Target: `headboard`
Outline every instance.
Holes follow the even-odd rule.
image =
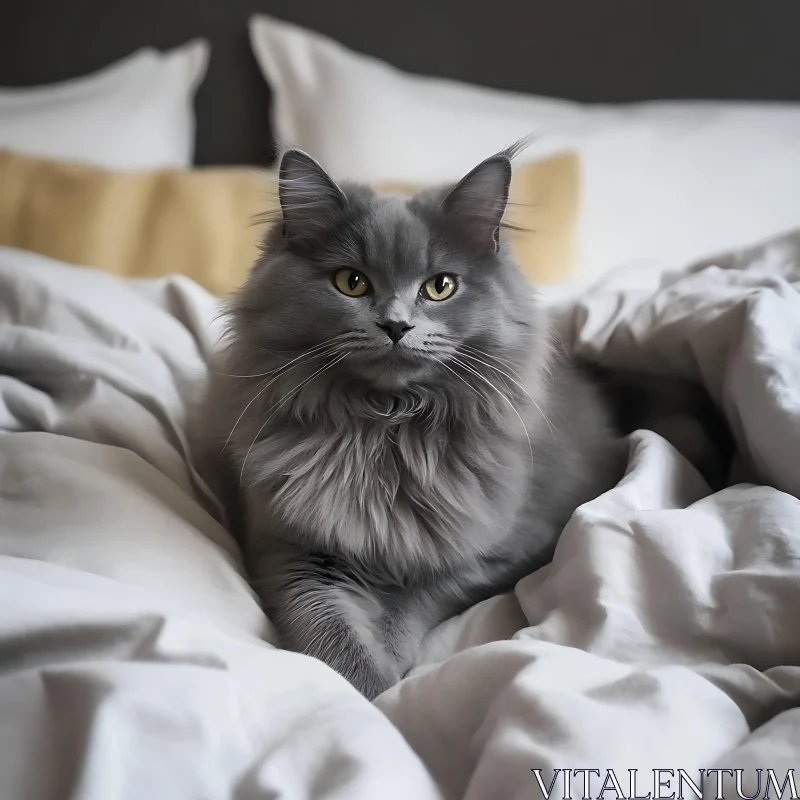
[[[269,164],[273,151],[269,120],[270,93],[259,73],[247,38],[247,18],[258,10],[327,33],[351,48],[382,58],[406,70],[461,79],[488,86],[594,102],[615,102],[671,98],[800,100],[800,3],[795,0],[614,0],[204,0],[6,0],[0,20],[0,86],[23,86],[69,79],[96,70],[146,44],[165,49],[199,36],[209,39],[212,49],[208,76],[197,97],[198,124],[196,154],[197,164]]]

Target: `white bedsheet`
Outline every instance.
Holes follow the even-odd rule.
[[[699,782],[698,769],[742,768],[743,792],[755,793],[756,768],[773,769],[782,784],[788,769],[800,766],[800,490],[800,236],[774,247],[666,278],[655,272],[612,276],[560,312],[561,334],[596,358],[700,377],[725,410],[743,452],[734,486],[714,495],[686,461],[654,433],[633,434],[628,475],[618,487],[577,511],[562,537],[552,564],[521,581],[514,593],[485,602],[437,630],[428,643],[426,662],[372,706],[322,663],[271,647],[269,627],[241,576],[237,550],[217,518],[216,504],[192,471],[183,427],[213,334],[214,299],[186,279],[132,283],[0,248],[0,799],[5,800],[186,798],[507,799],[542,797],[536,773],[548,785],[556,770],[589,769],[591,798],[612,768],[626,797],[636,768],[638,795],[653,791],[654,769],[682,770]],[[574,773],[572,797],[582,797],[584,773]],[[706,776],[705,795],[715,797],[716,774]],[[563,797],[563,773],[557,773],[553,797]],[[732,776],[724,775],[726,797],[736,797]]]

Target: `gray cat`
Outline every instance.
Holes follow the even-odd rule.
[[[285,647],[323,659],[371,699],[398,681],[414,663],[422,638],[434,626],[483,599],[506,590],[551,558],[558,536],[576,507],[612,487],[624,473],[627,447],[602,386],[569,361],[555,345],[529,285],[513,262],[503,229],[514,149],[486,159],[456,185],[412,197],[380,196],[360,185],[338,186],[314,160],[295,149],[282,156],[279,184],[281,216],[265,238],[263,254],[229,307],[231,340],[212,376],[206,412],[207,433],[232,466],[234,491],[243,498],[242,539],[254,586]]]

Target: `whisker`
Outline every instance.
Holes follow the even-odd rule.
[[[503,398],[518,417],[525,433],[529,445],[531,464],[533,467],[534,463],[532,444],[527,427],[521,415],[509,398],[484,376],[478,371],[456,357],[455,362],[466,369],[489,385],[501,398]]]
[[[497,361],[505,366],[514,374],[521,379],[521,378],[514,368],[513,363],[506,359],[500,358],[500,357],[481,349],[471,345],[462,344],[457,347],[463,350],[469,350],[482,356]]]
[[[283,370],[282,374],[276,375],[266,382],[265,384],[246,405],[234,424],[221,450],[224,451],[233,435],[237,426],[249,408],[255,401],[260,396],[277,380],[285,375],[303,362],[299,362],[299,359],[307,357],[308,361],[334,353],[339,349],[341,343],[329,344],[329,349],[311,354],[305,353],[288,364],[281,367],[276,370]],[[295,363],[291,365],[294,361],[300,363]]]
[[[497,361],[502,364],[521,380],[521,378],[514,368],[514,364],[511,361],[507,360],[474,346],[459,342],[451,337],[436,334],[436,335],[430,335],[426,338],[432,338],[437,335],[439,340],[435,344],[446,344],[458,350],[469,350],[481,356]]]
[[[516,380],[510,375],[497,367],[470,354],[466,353],[459,354],[464,357],[469,358],[488,367],[509,379],[523,391],[537,409],[549,428],[552,434],[554,431],[553,427],[536,400],[532,397],[523,384]]]
[[[261,433],[280,407],[315,377],[348,357],[349,353],[344,353],[330,363],[316,371],[278,402],[268,409],[267,412],[274,411],[264,422],[257,432],[247,452],[242,464],[239,482],[241,487],[243,476],[247,460],[252,449]]]
[[[468,381],[464,377],[459,374],[453,369],[444,361],[439,359],[432,359],[437,362],[451,373],[461,380],[464,384],[479,396],[482,396],[480,392]]]
[[[343,341],[358,343],[371,341],[373,337],[365,336],[360,336],[356,334],[360,334],[367,333],[362,329],[352,329],[354,330],[338,335],[343,337],[349,334],[349,337]],[[285,356],[280,354],[295,353],[297,348],[289,350],[269,350],[260,346],[258,349],[264,352],[279,358],[285,358]],[[330,339],[329,342],[334,340]]]
[[[448,343],[455,343],[452,337],[443,334],[434,333],[425,335],[425,340],[437,340],[444,341]]]
[[[255,378],[269,376],[282,369],[284,369],[300,359],[312,353],[336,342],[343,337],[347,336],[350,332],[345,332],[334,337],[311,348],[295,358],[284,364],[272,370],[266,372],[249,375],[240,375],[218,372],[216,374],[227,377],[246,379],[251,378]]]

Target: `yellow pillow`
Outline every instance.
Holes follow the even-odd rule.
[[[185,274],[216,294],[225,294],[242,283],[256,256],[258,243],[265,232],[257,217],[276,209],[277,189],[275,173],[241,167],[114,172],[82,164],[66,163],[0,151],[0,244],[29,250],[69,263],[93,266],[124,277],[157,277],[172,273]],[[574,273],[574,247],[579,185],[578,157],[568,154],[521,166],[515,171],[507,220],[531,232],[513,234],[515,251],[525,274],[538,283],[566,280]],[[411,192],[420,187],[380,185],[376,190]]]

